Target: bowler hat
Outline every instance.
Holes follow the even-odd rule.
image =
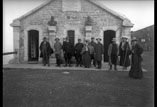
[[[94,37],[90,38],[93,39],[94,39]]]
[[[47,39],[47,37],[43,37],[43,40]]]
[[[101,38],[97,38],[96,40],[101,40]]]
[[[112,41],[116,41],[116,38],[113,38]]]

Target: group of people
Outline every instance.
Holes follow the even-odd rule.
[[[68,37],[64,38],[63,43],[63,44],[60,43],[60,39],[58,38],[55,39],[54,50],[54,52],[50,45],[50,43],[48,42],[46,37],[44,37],[43,41],[40,46],[41,54],[40,56],[43,58],[43,64],[45,67],[47,63],[49,67],[50,65],[49,56],[53,53],[55,53],[56,61],[56,66],[61,67],[62,61],[61,55],[63,50],[63,52],[65,61],[64,67],[68,66],[70,67],[72,66],[72,62],[71,60],[73,56],[75,57],[76,61],[76,67],[80,66],[81,67],[90,68],[92,65],[98,69],[101,69],[102,65],[102,56],[104,52],[104,48],[102,43],[101,42],[101,38],[96,38],[97,42],[97,44],[94,40],[94,38],[91,38],[91,43],[90,40],[85,40],[85,43],[82,43],[80,38],[79,40],[78,38],[78,43],[77,43],[73,46],[74,45],[70,42]],[[143,50],[137,42],[137,39],[135,38],[134,37],[131,41],[131,46],[129,45],[127,36],[123,36],[122,39],[122,40],[119,46],[118,45],[116,42],[116,38],[113,38],[108,48],[109,66],[109,70],[112,70],[112,65],[114,65],[114,70],[117,70],[117,64],[120,63],[118,64],[124,68],[122,69],[127,69],[127,67],[131,65],[131,70],[130,68],[129,76],[135,78],[141,78],[143,77],[142,72],[141,63],[142,59],[141,55],[143,51]],[[129,57],[131,54],[131,62]],[[120,56],[120,61],[117,59],[119,59],[118,56]]]
[[[83,67],[87,68],[91,67],[91,63],[93,62],[93,65],[99,69],[101,69],[101,63],[103,52],[103,46],[100,41],[102,40],[99,38],[95,39],[97,40],[97,43],[94,42],[94,38],[91,39],[91,43],[90,40],[86,40],[84,44],[81,41],[81,39],[78,39],[78,44],[77,42],[75,46],[73,46],[73,45],[69,40],[69,39],[70,38],[66,37],[63,42],[63,46],[60,42],[59,38],[56,38],[55,41],[56,41],[54,45],[56,60],[56,64],[57,64],[56,66],[60,67],[61,65],[61,55],[62,51],[63,51],[65,62],[65,63],[64,67],[68,66],[70,67],[72,66],[72,62],[71,60],[73,56],[75,57],[76,61],[76,67],[81,66],[79,67],[85,66]]]

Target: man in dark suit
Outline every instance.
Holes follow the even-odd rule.
[[[93,59],[93,65],[96,67],[95,54],[96,42],[94,42],[94,37],[92,37],[91,40],[90,45],[93,46],[94,50],[94,53],[91,54],[91,63]]]
[[[44,37],[43,40],[40,45],[40,49],[41,53],[40,57],[44,58],[43,59],[43,66],[46,66],[47,63],[49,67],[50,65],[50,63],[49,58],[51,54],[51,50],[50,43],[48,42],[46,37]]]
[[[98,65],[97,69],[101,69],[102,63],[101,64],[102,60],[102,57],[104,49],[102,43],[100,42],[101,40],[101,38],[97,38],[97,40],[96,38],[97,42],[95,50],[95,57]]]
[[[81,52],[83,47],[83,43],[81,43],[81,39],[78,39],[78,43],[76,44],[74,48],[75,50],[75,57],[77,62],[75,63],[77,63],[76,66],[80,66],[78,65],[82,66],[82,57]]]
[[[72,43],[69,42],[69,38],[67,36],[66,38],[66,42],[64,42],[63,47],[64,56],[65,60],[65,66],[69,65],[70,68],[71,66],[71,59],[73,55],[73,48],[74,48],[72,44]]]

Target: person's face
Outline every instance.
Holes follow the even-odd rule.
[[[44,37],[44,41],[47,41],[46,37],[45,39]]]
[[[82,40],[78,40],[79,44],[81,41]]]
[[[97,42],[100,43],[100,39],[97,39]]]
[[[127,42],[127,39],[125,38],[122,40],[125,42]]]
[[[116,41],[112,41],[114,45],[116,42]]]
[[[69,39],[66,39],[67,42],[69,42]]]

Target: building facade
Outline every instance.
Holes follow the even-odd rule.
[[[104,61],[107,61],[108,56],[107,55],[107,51],[109,44],[113,37],[117,37],[117,42],[119,45],[121,37],[122,36],[124,35],[130,37],[130,31],[133,26],[129,19],[119,14],[103,5],[95,0],[49,0],[44,3],[38,7],[18,18],[14,20],[11,24],[13,28],[14,45],[14,49],[18,51],[18,54],[14,56],[13,63],[24,63],[30,61],[39,61],[40,59],[39,53],[40,54],[39,46],[42,41],[43,37],[48,37],[50,43],[53,49],[54,40],[56,37],[60,38],[61,44],[64,38],[68,36],[73,44],[77,43],[77,39],[80,38],[83,42],[85,39],[89,39],[92,37],[100,37],[104,46]]]

